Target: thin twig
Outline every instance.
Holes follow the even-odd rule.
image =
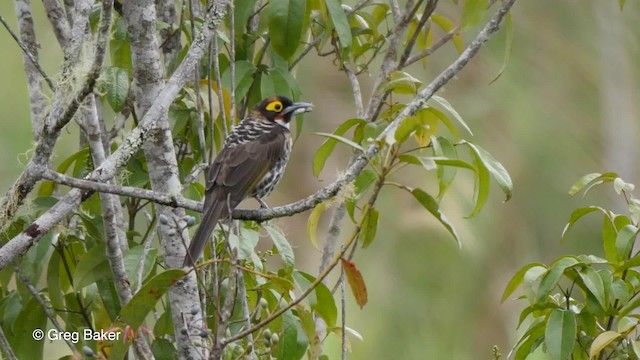
[[[401,69],[407,67],[420,60],[431,55],[443,45],[450,41],[454,36],[458,34],[459,30],[458,25],[456,27],[441,37],[428,48],[417,54],[408,58],[402,66],[400,67]]]
[[[16,274],[21,283],[25,286],[42,309],[45,313],[46,317],[50,320],[55,329],[56,329],[60,332],[63,332],[65,328],[59,323],[56,317],[52,312],[50,308],[46,303],[38,291],[31,282],[20,269],[16,264],[13,264],[14,273]],[[82,358],[72,342],[68,339],[64,339],[66,344],[75,356]]]
[[[46,82],[51,90],[55,90],[55,86],[51,79],[47,75],[39,64],[37,60],[27,47],[22,43],[18,37],[9,26],[7,22],[5,21],[4,17],[0,16],[0,21],[14,40],[31,62]]]
[[[2,326],[0,326],[0,346],[2,350],[3,351],[1,353],[5,356],[6,360],[18,360],[5,335],[3,331]]]

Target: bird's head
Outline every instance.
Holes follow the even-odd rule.
[[[288,128],[290,122],[295,115],[311,111],[313,108],[313,104],[302,102],[294,102],[288,98],[283,96],[275,96],[264,99],[254,107],[254,112],[264,120],[274,122],[284,127]]]

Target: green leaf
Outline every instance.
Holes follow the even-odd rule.
[[[490,153],[479,146],[468,142],[465,142],[475,153],[496,181],[506,196],[504,201],[508,201],[512,197],[513,184],[512,180],[503,165],[494,158]]]
[[[282,336],[275,352],[276,358],[279,360],[297,360],[302,359],[308,346],[308,340],[299,322],[293,314],[292,311],[286,311],[282,316],[282,325],[283,331]]]
[[[616,248],[618,256],[618,261],[623,261],[628,258],[633,247],[638,230],[639,229],[632,225],[626,225],[619,231],[616,240]]]
[[[511,279],[507,285],[503,293],[502,297],[501,302],[503,302],[519,287],[523,280],[525,275],[531,268],[538,267],[542,268],[546,270],[546,268],[543,264],[537,263],[530,263],[519,270]]]
[[[330,327],[335,326],[337,318],[337,308],[335,301],[331,292],[324,283],[321,282],[314,290],[313,294],[309,298],[310,306],[325,322]],[[299,271],[293,273],[295,281],[301,280],[298,275],[302,276],[305,284],[299,283],[302,291],[306,291],[310,285],[315,279],[312,275]]]
[[[471,218],[477,215],[480,211],[486,202],[488,198],[490,189],[490,177],[489,172],[486,166],[479,157],[476,152],[472,151],[473,163],[474,163],[477,175],[476,180],[474,186],[474,194],[475,206],[471,213],[466,218]]]
[[[447,166],[442,166],[446,164],[435,162],[439,165],[437,172],[438,182],[439,188],[438,199],[442,199],[442,198],[452,183],[457,173],[457,169],[455,167]],[[431,141],[433,148],[434,155],[444,157],[451,159],[456,159],[458,156],[455,148],[449,139],[442,137],[437,137]],[[475,167],[470,168],[475,172]]]
[[[420,87],[422,86],[422,81],[416,78],[410,74],[406,72],[400,71],[392,71],[389,77],[389,80],[383,88],[382,91],[385,92],[389,91],[394,92],[398,94],[402,94],[415,95]]]
[[[460,115],[447,100],[439,96],[433,95],[429,101],[430,105],[436,105],[433,107],[449,114],[467,131],[469,135],[473,135],[472,131]],[[451,128],[452,126],[445,124],[447,127]],[[442,121],[443,118],[444,117],[440,117]],[[445,115],[444,118],[447,118]]]
[[[378,178],[376,172],[370,169],[366,169],[361,172],[355,180],[354,183],[355,188],[356,196],[358,196],[364,193]]]
[[[81,257],[73,275],[73,280],[74,288],[77,290],[81,289],[93,283],[102,278],[111,278],[112,276],[108,260],[105,254],[105,247],[104,243],[101,243],[91,249]]]
[[[18,359],[43,359],[43,351],[44,345],[49,340],[35,340],[32,336],[34,329],[43,329],[46,333],[47,323],[47,318],[44,310],[39,304],[35,298],[30,297],[26,305],[15,320],[12,331],[14,340],[11,345]]]
[[[271,43],[275,51],[282,57],[287,60],[291,58],[300,44],[300,40],[302,33],[306,4],[306,0],[272,0],[268,2],[269,18],[269,34],[271,38]]]
[[[570,217],[569,221],[565,226],[562,232],[561,238],[563,241],[566,237],[569,231],[579,219],[593,212],[598,211],[602,212],[606,217],[607,211],[601,207],[593,206],[588,207],[580,208],[575,209],[572,213]]]
[[[465,0],[465,3],[462,15],[461,22],[461,26],[463,30],[467,29],[478,24],[483,18],[486,12],[488,5],[486,0]]]
[[[318,250],[320,250],[317,241],[317,229],[320,218],[323,213],[325,209],[326,205],[325,203],[320,203],[314,208],[307,221],[307,231],[309,239],[312,245]]]
[[[437,200],[423,190],[419,188],[414,188],[411,192],[418,202],[435,217],[446,228],[456,241],[459,247],[461,246],[461,242],[456,230],[455,229],[446,217],[440,210]]]
[[[569,358],[576,340],[577,330],[576,318],[574,313],[570,310],[554,309],[549,316],[545,330],[545,341],[547,348],[547,350],[553,359],[564,360]]]
[[[272,240],[281,258],[285,265],[288,269],[292,269],[295,265],[295,259],[294,252],[290,244],[285,237],[281,230],[271,225],[267,225],[263,227],[268,233]]]
[[[613,172],[612,172],[602,174],[598,173],[593,173],[585,175],[574,184],[569,191],[569,195],[573,196],[579,192],[584,188],[584,195],[586,195],[591,188],[597,185],[605,183],[614,181],[619,176]]]
[[[109,67],[105,72],[102,82],[103,91],[105,91],[107,100],[114,112],[120,112],[125,106],[129,91],[129,79],[127,70],[117,67]]]
[[[255,249],[259,241],[259,232],[252,229],[248,229],[241,226],[239,235],[232,232],[229,235],[229,244],[232,249],[238,249],[238,258],[244,260],[251,259],[255,252]]]
[[[158,249],[154,248],[150,248],[146,255],[144,252],[144,246],[139,245],[131,248],[127,251],[123,259],[125,268],[132,288],[136,288],[138,280],[138,267],[144,257],[144,265],[141,278],[144,281],[149,275],[154,266],[157,257]]]
[[[119,318],[119,320],[136,330],[141,325],[147,315],[154,309],[157,302],[174,284],[186,274],[182,269],[171,269],[160,273],[149,280],[141,288],[133,297],[122,309]]]
[[[171,341],[163,338],[155,338],[151,346],[151,349],[155,359],[158,360],[173,360],[175,355],[177,352]]]
[[[340,1],[338,0],[325,0],[325,3],[332,22],[337,33],[343,58],[347,57],[343,55],[347,55],[352,44],[352,38],[351,29],[346,15]]]
[[[457,26],[451,20],[441,15],[433,13],[431,17],[431,20],[442,29],[446,32],[450,32],[454,30]],[[453,36],[452,41],[458,52],[458,53],[462,53],[464,50],[464,43],[462,38],[458,32]]]
[[[510,61],[514,39],[514,30],[511,12],[508,12],[505,16],[505,29],[506,33],[503,63],[500,69],[497,74],[490,82],[490,84],[498,80],[506,69]]]
[[[254,75],[257,70],[256,66],[251,62],[244,60],[235,61],[235,96],[237,100],[243,99],[249,90],[253,82]],[[226,87],[230,89],[230,66],[222,76],[222,81]],[[217,91],[215,85],[213,91]],[[222,96],[221,94],[217,94],[218,96]]]
[[[398,160],[409,164],[418,165],[422,166],[426,171],[430,171],[437,168],[436,161],[433,159],[428,157],[412,155],[413,154],[403,154],[398,156]]]
[[[601,306],[606,309],[607,305],[605,295],[605,290],[603,281],[599,274],[591,267],[584,267],[578,271],[579,276],[580,276],[589,292],[593,295]]]
[[[362,240],[362,247],[367,248],[372,242],[375,238],[377,230],[378,224],[379,212],[375,208],[371,208],[367,210],[367,214],[363,222],[360,235]]]
[[[555,261],[549,268],[541,280],[538,289],[536,303],[543,303],[550,293],[555,287],[566,269],[573,267],[580,263],[577,258],[570,256],[565,256]]]
[[[364,152],[363,148],[358,144],[350,140],[340,136],[329,133],[317,132],[316,132],[312,134],[317,135],[327,137],[341,142],[348,145],[353,148],[359,151]]]
[[[317,177],[320,173],[324,167],[327,159],[332,152],[337,142],[336,139],[329,138],[319,147],[314,157],[313,162],[313,174]],[[353,126],[363,123],[366,120],[355,118],[347,120],[343,123],[335,130],[334,135],[342,135]]]
[[[593,341],[590,348],[589,353],[589,358],[595,358],[603,350],[614,341],[620,337],[622,337],[620,333],[613,331],[605,331],[598,335]]]
[[[263,74],[261,84],[261,93],[263,97],[274,96],[283,96],[292,97],[292,91],[286,79],[282,74],[281,70],[277,69],[270,69],[268,74]]]

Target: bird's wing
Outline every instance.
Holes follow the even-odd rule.
[[[231,202],[237,204],[249,194],[283,154],[284,150],[284,144],[287,140],[287,134],[279,129],[274,129],[269,133],[265,134],[253,140],[231,147],[225,147],[218,155],[209,172],[207,182],[207,194],[216,188],[223,189],[223,193],[232,195]]]

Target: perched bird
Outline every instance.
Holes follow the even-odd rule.
[[[218,221],[229,216],[229,210],[233,210],[247,196],[254,197],[262,207],[267,207],[262,199],[269,195],[282,177],[291,152],[292,140],[289,124],[295,115],[313,110],[313,104],[301,102],[295,103],[283,96],[274,96],[266,99],[257,104],[251,113],[236,126],[226,138],[223,147],[209,168],[206,178],[206,190],[201,223],[191,242],[184,262],[185,266],[193,265],[202,253],[206,243],[216,226]]]

